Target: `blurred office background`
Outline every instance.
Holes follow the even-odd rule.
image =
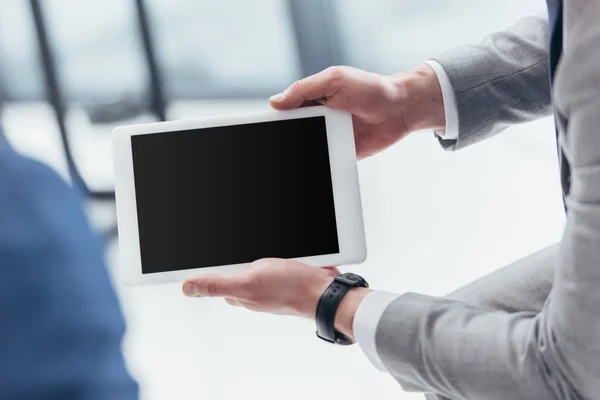
[[[195,301],[182,297],[179,285],[130,288],[119,283],[109,134],[113,127],[121,124],[268,109],[267,98],[295,80],[331,65],[345,64],[387,74],[410,68],[453,46],[475,41],[545,7],[543,1],[401,0],[0,0],[0,118],[8,139],[21,151],[49,164],[66,178],[86,187],[87,209],[96,229],[105,237],[106,257],[130,328],[124,348],[131,371],[141,383],[142,399],[326,399],[405,399],[421,397],[403,393],[390,377],[375,370],[357,347],[337,348],[316,339],[312,322],[252,313],[228,307],[222,300]],[[552,120],[547,119],[509,129],[505,134],[455,154],[442,151],[429,131],[415,134],[393,148],[359,164],[369,256],[365,264],[344,268],[364,275],[373,287],[397,292],[412,291],[441,295],[528,253],[559,240],[564,221],[558,180]]]

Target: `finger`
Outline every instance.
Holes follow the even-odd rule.
[[[323,104],[323,100],[334,95],[341,87],[345,74],[343,69],[338,67],[329,68],[319,73],[298,81],[297,81],[282,93],[272,96],[269,101],[273,108],[283,110],[296,108],[308,101],[313,101],[318,100],[319,103]]]
[[[233,306],[239,307],[250,308],[255,306],[254,303],[253,303],[238,299],[229,297],[225,297],[225,301],[229,304]]]
[[[242,307],[242,304],[234,298],[226,297],[225,300],[228,304],[234,306],[238,307]]]
[[[262,268],[269,268],[281,265],[281,263],[286,263],[286,259],[272,258],[264,258],[256,260],[249,264],[246,271],[251,271]]]
[[[191,297],[238,297],[244,293],[246,285],[246,281],[241,274],[223,275],[212,275],[208,274],[186,281],[183,286],[183,291],[186,296]]]
[[[332,275],[336,275],[341,274],[341,271],[336,267],[323,267],[324,270],[328,271]]]
[[[317,100],[308,100],[303,103],[299,106],[299,108],[310,107],[322,105],[326,104],[326,99],[319,99]]]

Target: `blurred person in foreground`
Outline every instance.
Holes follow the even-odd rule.
[[[11,148],[0,130],[0,400],[137,400],[138,389],[136,384],[127,373],[121,351],[121,343],[124,331],[124,322],[104,264],[99,240],[92,232],[82,210],[82,203],[73,189],[48,167],[18,154]]]
[[[463,47],[440,56],[415,70],[386,77],[346,67],[336,67],[302,80],[270,100],[273,108],[288,109],[316,103],[353,113],[358,159],[380,152],[415,130],[434,129],[443,147],[454,151],[496,134],[508,126],[546,116],[553,111],[556,123],[567,222],[561,242],[504,268],[441,299],[412,293],[398,294],[380,292],[338,281],[337,268],[312,268],[295,261],[272,259],[259,260],[242,272],[228,276],[206,275],[183,283],[184,294],[197,297],[225,297],[230,304],[258,311],[298,315],[319,320],[319,309],[333,286],[349,290],[331,309],[331,328],[335,342],[347,344],[356,340],[372,362],[383,371],[390,373],[406,390],[424,392],[432,399],[598,399],[600,388],[600,0],[548,0],[549,14],[525,19],[506,31],[491,35],[480,44]]]

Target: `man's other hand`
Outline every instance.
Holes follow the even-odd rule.
[[[294,260],[276,259],[261,259],[253,263],[241,272],[225,275],[206,274],[186,281],[183,285],[183,293],[189,297],[223,297],[230,305],[242,307],[255,311],[284,315],[293,315],[314,319],[318,302],[325,289],[333,282],[334,276],[341,272],[335,267],[318,268],[309,266]],[[355,288],[348,292],[339,305],[335,319],[335,327],[347,336],[353,339],[353,320],[359,305],[369,292],[367,288]]]
[[[186,296],[193,297],[223,297],[231,305],[244,307],[251,310],[286,315],[295,315],[310,318],[314,318],[318,301],[321,295],[340,271],[335,267],[323,268],[311,267],[297,261],[280,259],[263,259],[254,262],[247,268],[237,273],[220,275],[206,274],[186,281],[183,285],[183,291]]]
[[[296,82],[282,93],[271,97],[270,104],[274,109],[285,110],[305,106],[321,104],[331,108],[349,111],[353,116],[357,155],[359,159],[367,157],[385,149],[400,140],[413,131],[427,129],[445,130],[445,118],[442,94],[436,74],[430,66],[426,64],[421,67],[407,72],[391,75],[381,75],[343,66],[329,68],[319,73]]]

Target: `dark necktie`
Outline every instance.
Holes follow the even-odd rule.
[[[563,41],[563,0],[547,0],[549,19],[549,56],[550,84],[552,85],[557,67],[562,54]],[[560,168],[560,174],[563,197],[568,195],[570,187],[570,167],[559,145],[558,149]],[[558,140],[558,130],[557,132],[557,142]],[[566,210],[566,202],[565,207]]]
[[[551,82],[553,81],[555,72],[562,53],[562,43],[563,19],[562,17],[563,13],[562,0],[547,0],[549,19],[549,60],[550,76]]]

